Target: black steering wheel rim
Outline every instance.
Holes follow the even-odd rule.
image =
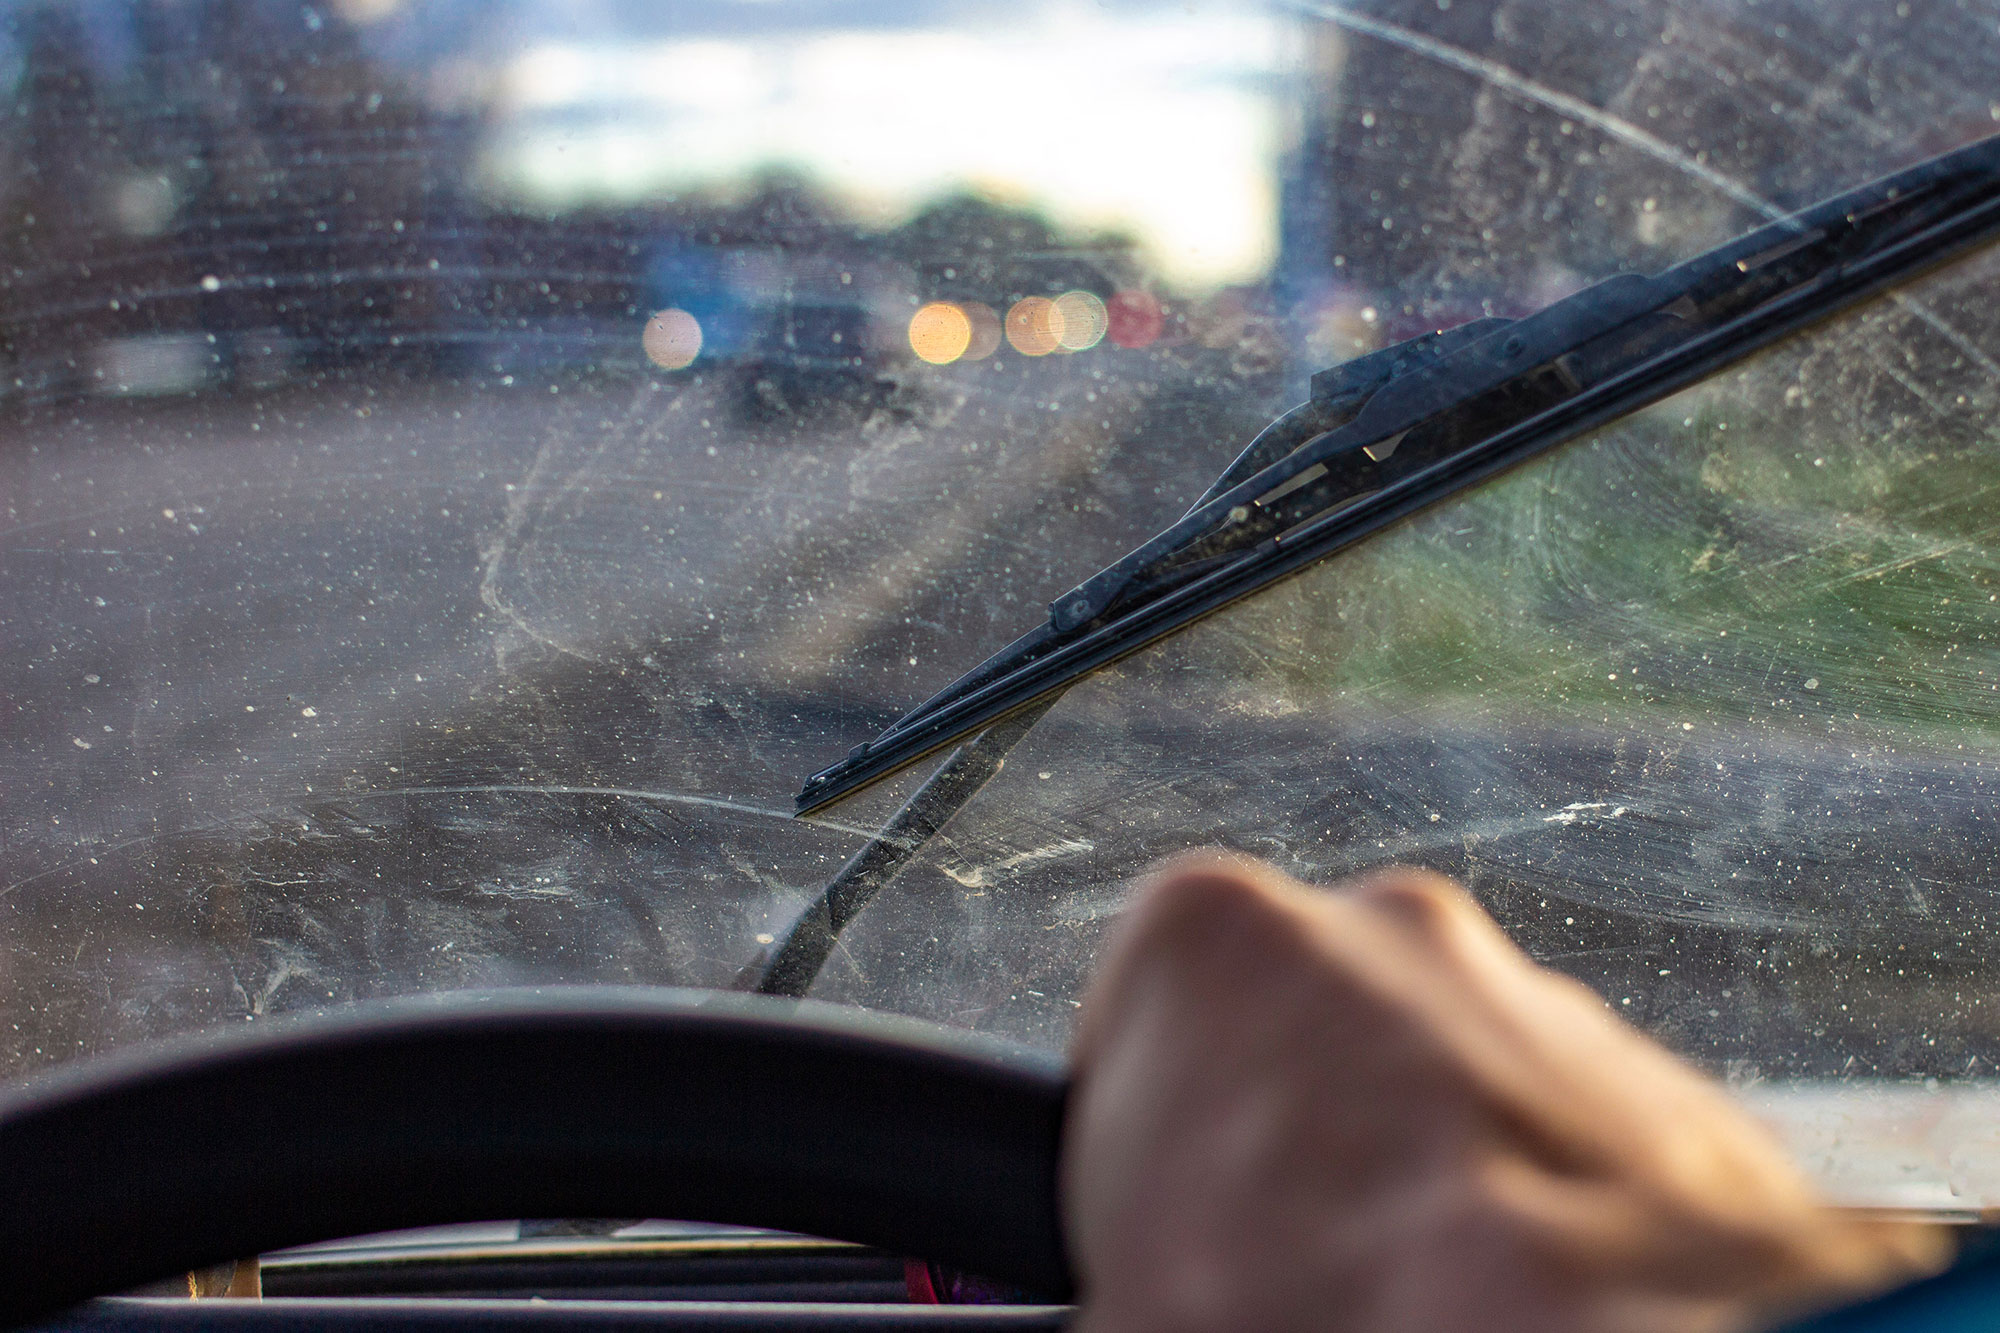
[[[1066,1083],[1056,1058],[908,1021],[807,1002],[710,993],[604,988],[475,992],[355,1005],[90,1062],[52,1075],[0,1103],[0,1326],[29,1321],[89,1297],[246,1254],[367,1232],[498,1217],[663,1216],[768,1227],[851,1240],[958,1266],[1063,1302],[1073,1293],[1058,1220],[1056,1169]]]

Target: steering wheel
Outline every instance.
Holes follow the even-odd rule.
[[[0,1327],[44,1317],[91,1296],[247,1254],[362,1233],[494,1217],[673,1216],[799,1231],[932,1258],[1065,1302],[1073,1293],[1058,1218],[1056,1168],[1066,1081],[1054,1058],[912,1022],[806,1002],[698,992],[559,988],[469,993],[352,1007],[111,1058],[47,1077],[0,1107]],[[1977,1245],[1949,1272],[1797,1327],[1797,1333],[1940,1333],[2000,1326],[2000,1244]]]
[[[915,1023],[805,1002],[706,993],[563,988],[473,993],[352,1007],[93,1062],[46,1078],[0,1108],[0,1327],[47,1315],[87,1298],[246,1254],[364,1233],[494,1217],[665,1216],[766,1227],[856,1241],[951,1264],[1063,1302],[1072,1292],[1058,1221],[1056,1166],[1065,1082],[1055,1059]]]

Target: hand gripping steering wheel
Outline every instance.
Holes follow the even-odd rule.
[[[0,1105],[0,1328],[46,1316],[86,1298],[247,1254],[378,1231],[496,1217],[665,1216],[760,1226],[850,1240],[949,1263],[1062,1302],[1073,1294],[1059,1224],[1056,1176],[1065,1082],[1056,1059],[916,1023],[827,1006],[725,994],[597,988],[462,993],[351,1007],[91,1062],[42,1079]],[[2000,1327],[2000,1246],[1979,1246],[1949,1272],[1800,1326],[1798,1333],[1943,1333]]]

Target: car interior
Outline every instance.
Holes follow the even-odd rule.
[[[0,0],[0,1147],[0,1325],[76,1332],[1064,1328],[1085,1296],[1065,1246],[1058,1179],[1070,1043],[1089,976],[1135,876],[1167,855],[1219,844],[1317,884],[1400,863],[1456,877],[1520,947],[1726,1087],[1838,1207],[1951,1226],[1961,1256],[1941,1274],[1788,1328],[1862,1333],[1990,1327],[2000,1311],[2000,956],[1990,947],[2000,772],[2000,304],[2000,6],[1852,0],[957,0]]]

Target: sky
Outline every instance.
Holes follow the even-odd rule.
[[[1275,260],[1288,27],[1262,3],[1095,4],[1085,0],[1023,0],[1004,6],[973,0],[954,5],[716,0],[693,32],[664,25],[585,27],[573,10],[548,31],[517,27],[480,61],[493,80],[485,170],[489,190],[550,208],[741,188],[762,167],[800,169],[868,221],[890,224],[944,193],[964,189],[1040,209],[1066,228],[1125,230],[1168,282],[1197,287],[1258,280]]]
[[[482,117],[481,187],[498,198],[548,210],[692,194],[729,196],[774,167],[804,175],[866,222],[889,227],[941,196],[966,190],[1041,211],[1067,232],[1127,234],[1164,283],[1185,290],[1261,281],[1277,258],[1280,165],[1297,91],[1288,71],[1298,25],[1268,0],[261,0],[260,19],[315,30],[329,19],[352,21],[372,55],[404,69],[441,100]],[[79,16],[96,60],[110,70],[134,55],[131,0],[55,0]],[[152,0],[193,18],[208,0]],[[50,0],[0,0],[3,16]],[[0,23],[0,66],[15,54]]]

